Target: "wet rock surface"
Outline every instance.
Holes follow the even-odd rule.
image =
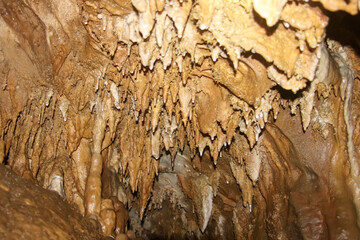
[[[46,189],[54,191],[98,227],[98,231],[109,237],[120,239],[140,237],[154,239],[359,239],[360,207],[359,116],[359,32],[351,26],[359,22],[359,1],[329,0],[314,1],[218,0],[38,0],[0,0],[0,162],[21,176]]]
[[[3,239],[104,239],[108,239],[100,234],[91,222],[80,215],[76,208],[71,206],[55,192],[50,191],[34,185],[33,183],[17,175],[11,170],[0,164],[0,238]]]

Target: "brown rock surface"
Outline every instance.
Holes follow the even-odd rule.
[[[360,23],[358,15],[359,3],[355,0],[287,1],[283,0],[72,0],[0,0],[0,162],[34,183],[58,193],[61,198],[74,205],[97,226],[102,233],[113,238],[123,238],[254,239],[358,239],[360,226],[360,184],[358,100],[359,96],[359,33],[353,26]]]
[[[54,192],[47,190],[35,185],[28,180],[22,178],[17,175],[11,170],[0,164],[0,238],[3,239],[107,239],[99,234],[91,223],[80,215],[75,208],[66,203],[63,199]]]

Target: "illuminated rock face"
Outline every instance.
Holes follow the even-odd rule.
[[[106,239],[106,237],[100,235],[95,226],[89,220],[85,220],[79,213],[75,213],[73,208],[60,197],[56,193],[48,191],[18,176],[12,171],[1,164],[0,169],[0,184],[1,204],[0,211],[1,215],[0,226],[0,235],[1,239],[86,239]]]
[[[39,1],[0,1],[0,78],[2,83],[0,93],[0,162],[10,166],[18,174],[57,192],[70,203],[74,203],[82,214],[99,220],[103,234],[122,237],[129,226],[137,235],[151,238],[166,237],[185,238],[294,239],[358,238],[360,222],[358,130],[359,60],[357,51],[325,36],[329,11],[343,10],[355,15],[358,11],[359,2],[338,0],[325,1],[203,0],[137,0]]]

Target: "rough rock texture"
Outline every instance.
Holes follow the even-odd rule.
[[[1,216],[0,223],[0,238],[3,239],[92,239],[109,239],[101,236],[93,224],[89,220],[85,220],[78,212],[55,193],[35,185],[29,181],[20,177],[4,166],[0,164],[0,212]]]
[[[246,0],[66,0],[62,1],[48,0],[0,0],[0,162],[11,168],[18,174],[44,187],[55,191],[68,202],[76,205],[82,215],[99,222],[102,233],[115,238],[160,238],[317,239],[358,239],[360,226],[360,199],[358,122],[359,68],[359,34],[351,26],[359,23],[358,16],[347,22],[347,18],[359,12],[359,2],[355,0],[288,1]],[[347,13],[330,13],[340,9]]]

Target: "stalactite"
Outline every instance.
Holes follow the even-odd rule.
[[[266,230],[269,238],[291,238],[306,234],[303,226],[297,226],[308,214],[301,206],[306,199],[299,194],[305,190],[296,183],[319,184],[321,194],[329,194],[316,175],[322,176],[332,187],[349,185],[357,213],[359,209],[357,195],[356,129],[351,110],[356,68],[352,55],[335,41],[325,39],[331,11],[343,10],[355,15],[359,10],[358,1],[326,0],[315,1],[257,0],[228,1],[222,0],[104,0],[31,2],[19,0],[9,3],[0,0],[0,106],[0,163],[7,165],[19,174],[57,193],[66,200],[77,205],[82,214],[99,221],[102,233],[108,236],[125,237],[128,222],[137,220],[145,226],[161,208],[172,209],[167,217],[177,213],[186,227],[182,236],[192,232],[199,238],[220,237],[231,221],[235,226],[233,238],[263,238]],[[342,122],[337,126],[335,113],[329,113],[325,107],[344,103],[343,115],[347,134],[346,148],[336,148],[337,152],[347,152],[337,160],[349,159],[344,176],[336,173],[333,180],[326,179],[336,170],[329,170],[328,174],[307,170],[310,160],[297,152],[300,147],[291,145],[283,133],[276,126],[285,113],[300,118],[303,136],[319,134],[325,139],[341,138]],[[218,235],[212,237],[207,229],[216,230]],[[288,230],[284,227],[287,220],[292,221]],[[321,234],[325,234],[327,226],[321,225]],[[322,217],[337,223],[330,215]],[[332,102],[340,97],[339,103]]]

